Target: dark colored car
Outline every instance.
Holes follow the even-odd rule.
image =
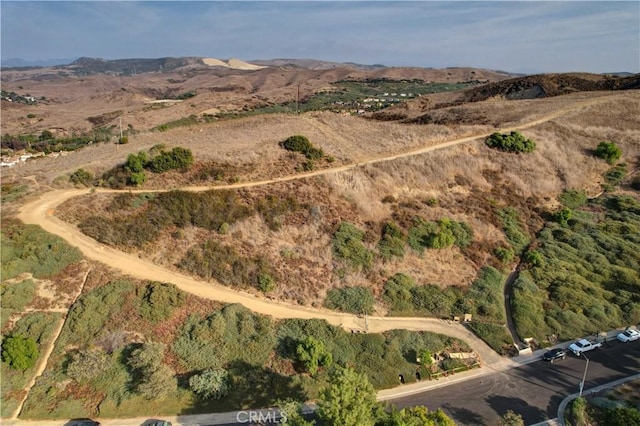
[[[552,349],[547,352],[543,355],[543,359],[552,363],[556,360],[559,359],[565,359],[566,355],[566,351],[560,348],[555,348],[557,349]]]

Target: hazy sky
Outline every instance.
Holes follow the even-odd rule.
[[[107,59],[176,56],[197,56],[240,59],[311,58],[332,61],[399,66],[435,67],[466,66],[530,73],[580,71],[597,72],[640,71],[640,1],[543,2],[373,1],[336,2],[332,1],[236,2],[116,2],[108,1],[42,2],[3,1],[1,5],[1,57],[34,60],[87,56]]]

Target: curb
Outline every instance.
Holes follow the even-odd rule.
[[[624,378],[611,382],[592,388],[582,392],[584,396],[594,393],[600,392],[602,390],[617,386],[626,382],[634,380],[640,379],[640,374],[635,374],[635,375]],[[576,393],[568,396],[560,403],[558,410],[557,416],[558,424],[561,426],[565,426],[564,417],[564,413],[568,404],[580,395]]]

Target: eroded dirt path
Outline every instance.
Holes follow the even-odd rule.
[[[460,324],[427,318],[370,317],[364,318],[358,316],[321,309],[314,309],[291,304],[283,301],[271,300],[209,282],[200,281],[191,277],[166,269],[147,260],[106,246],[83,234],[74,226],[55,217],[55,211],[58,206],[70,198],[86,194],[92,191],[101,192],[118,192],[117,190],[97,189],[73,189],[71,190],[56,190],[45,193],[39,198],[26,204],[22,207],[18,216],[24,223],[40,225],[44,229],[63,238],[70,244],[79,248],[85,256],[103,263],[135,278],[173,283],[182,290],[203,298],[229,303],[240,303],[255,312],[277,318],[323,319],[331,324],[356,331],[380,332],[393,329],[404,329],[418,331],[432,331],[459,338],[467,342],[480,356],[487,365],[508,362],[493,351],[482,341]],[[456,139],[435,145],[385,157],[373,158],[354,164],[267,180],[216,186],[186,187],[178,189],[190,191],[203,191],[213,189],[227,189],[246,188],[301,179],[333,173],[339,173],[367,165],[418,155],[445,148],[474,141],[487,137],[491,133],[485,133]],[[518,126],[493,130],[502,133],[529,128],[557,118],[569,112],[608,100],[611,96],[604,96],[596,99],[575,103],[571,107],[556,111],[538,119]],[[166,190],[149,190],[141,189],[128,192],[157,192]]]

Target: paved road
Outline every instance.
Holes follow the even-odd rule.
[[[389,401],[400,408],[416,405],[424,405],[431,409],[440,407],[460,424],[469,426],[476,425],[496,425],[500,416],[510,409],[522,415],[526,424],[532,424],[556,417],[559,404],[566,396],[577,392],[584,372],[586,361],[569,353],[566,359],[550,363],[538,361],[512,369],[472,379],[461,383]],[[584,390],[640,372],[640,341],[625,344],[615,341],[610,341],[609,346],[586,353],[590,360]]]

